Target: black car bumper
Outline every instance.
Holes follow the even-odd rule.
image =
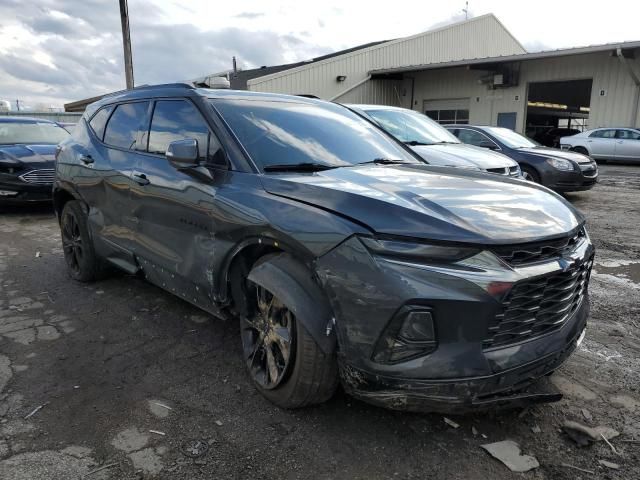
[[[551,167],[542,175],[542,184],[551,189],[558,192],[565,192],[584,191],[592,188],[598,183],[598,171],[594,164],[594,169],[567,172],[554,169]]]
[[[478,268],[420,264],[372,256],[357,239],[352,238],[319,260],[318,272],[330,299],[335,313],[342,381],[345,390],[363,400],[390,408],[426,411],[457,412],[558,400],[558,392],[543,389],[535,382],[555,369],[569,356],[585,326],[589,310],[587,287],[594,249],[587,237],[565,256],[526,266],[510,267],[499,261]],[[397,314],[407,309],[429,310],[432,317],[437,346],[430,351],[399,361],[379,355],[380,349],[393,350],[397,343],[386,338],[398,339]],[[528,311],[541,311],[534,319],[529,319]],[[538,290],[541,284],[545,290],[542,294]]]
[[[52,198],[52,184],[32,184],[23,181],[16,176],[11,176],[3,173],[0,177],[0,205],[18,205],[22,204],[50,202]]]
[[[556,336],[561,337],[563,348],[531,362],[490,375],[477,377],[452,379],[438,381],[409,379],[383,376],[356,369],[346,364],[342,369],[343,384],[347,392],[363,401],[387,408],[410,411],[449,413],[461,413],[476,412],[488,409],[511,408],[525,407],[534,404],[558,401],[563,397],[545,377],[557,369],[569,357],[576,347],[578,339],[585,329],[590,305],[586,300],[573,317]],[[537,341],[518,347],[534,351],[538,348]],[[502,354],[508,355],[511,348],[506,348]],[[549,340],[544,338],[539,341]]]

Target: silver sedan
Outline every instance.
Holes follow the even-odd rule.
[[[571,136],[560,138],[560,144],[562,149],[569,149],[590,156],[595,159],[630,161],[640,161],[640,130],[632,128],[597,128],[599,129],[590,130]]]

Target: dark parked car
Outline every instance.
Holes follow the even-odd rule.
[[[556,148],[560,148],[560,138],[562,137],[574,135],[580,133],[581,131],[577,129],[567,128],[552,128],[541,131],[533,137],[537,142],[544,146]]]
[[[448,125],[445,127],[463,142],[497,151],[506,155],[519,163],[524,178],[533,182],[538,183],[558,192],[568,192],[589,190],[597,183],[598,175],[597,163],[589,157],[580,153],[545,147],[538,144],[532,140],[507,128],[486,126],[458,125]]]
[[[18,117],[0,117],[0,205],[50,201],[54,174],[54,157],[56,145],[69,136],[68,132],[53,122],[36,118]]]
[[[277,406],[293,408],[323,402],[332,396],[339,380],[348,392],[370,402],[394,408],[439,411],[455,411],[556,400],[559,395],[535,381],[556,369],[573,350],[584,334],[589,308],[587,288],[594,252],[581,215],[565,200],[532,183],[478,172],[427,165],[402,144],[341,105],[306,98],[253,92],[195,89],[181,84],[137,89],[107,97],[91,105],[58,154],[54,202],[61,226],[64,253],[71,277],[83,282],[96,279],[108,264],[141,276],[214,315],[240,319],[243,359],[256,388]]]
[[[425,115],[409,109],[390,106],[374,105],[345,105],[350,109],[377,125],[398,140],[403,142],[428,163],[434,165],[478,170],[501,175],[520,177],[521,173],[519,165],[508,157],[496,152],[463,143],[442,126]]]

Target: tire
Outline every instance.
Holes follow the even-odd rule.
[[[589,153],[587,149],[583,147],[579,146],[572,148],[573,151],[584,155],[589,156]]]
[[[101,277],[104,272],[104,267],[102,262],[96,254],[91,236],[87,227],[86,215],[81,205],[78,201],[73,200],[66,203],[61,213],[60,222],[64,256],[66,262],[69,275],[75,280],[82,282],[91,282]]]
[[[278,407],[290,409],[320,404],[330,399],[334,394],[338,384],[338,367],[335,353],[327,354],[323,352],[301,322],[293,315],[292,310],[299,311],[294,304],[316,297],[317,292],[300,291],[288,300],[294,305],[287,305],[270,290],[279,290],[272,280],[265,280],[259,285],[246,280],[245,290],[246,314],[240,317],[243,357],[247,371],[254,385],[261,394]],[[304,266],[291,259],[292,268],[286,272],[295,282],[299,288],[312,290],[319,287],[314,283],[310,285],[310,275]]]
[[[538,173],[534,168],[527,166],[522,166],[521,168],[524,179],[532,182],[540,184],[541,182],[540,177]]]

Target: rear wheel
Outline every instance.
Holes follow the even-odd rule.
[[[306,300],[309,295],[300,295],[288,300],[289,305],[271,291],[273,286],[266,283],[259,285],[247,280],[245,291],[247,306],[246,313],[241,316],[241,334],[243,354],[247,370],[255,386],[263,396],[279,407],[288,408],[297,408],[326,402],[334,393],[338,383],[337,364],[335,354],[325,354],[318,346],[301,321],[292,313],[299,310],[294,303]],[[298,272],[287,272],[294,278]]]
[[[524,179],[535,183],[540,183],[540,177],[537,171],[531,167],[527,166],[523,166],[521,167],[522,173],[522,175]]]
[[[90,282],[99,278],[103,271],[103,267],[102,263],[95,252],[92,240],[87,227],[86,215],[82,207],[79,202],[74,200],[66,203],[62,211],[60,220],[63,251],[69,274],[74,279],[83,282]]]

